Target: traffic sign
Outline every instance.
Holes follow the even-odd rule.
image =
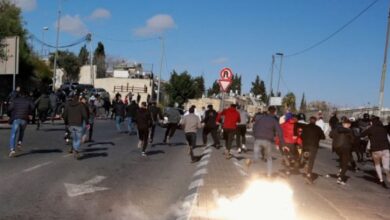
[[[231,81],[232,80],[234,75],[231,69],[229,68],[225,68],[221,70],[220,74],[221,80],[227,80]]]
[[[232,83],[232,82],[231,80],[227,80],[221,79],[217,82],[219,82],[220,88],[222,92],[227,92],[228,89]]]

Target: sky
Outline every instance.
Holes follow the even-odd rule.
[[[292,91],[296,94],[298,106],[304,92],[308,101],[323,100],[341,107],[354,107],[378,105],[381,70],[383,65],[389,0],[380,0],[370,9],[345,29],[323,44],[303,54],[290,57],[286,56],[300,51],[325,38],[345,24],[375,0],[244,0],[240,1],[226,0],[58,0],[13,0],[22,10],[26,28],[29,32],[51,44],[55,45],[56,27],[59,3],[61,3],[61,20],[60,45],[65,45],[76,41],[90,31],[93,35],[94,48],[98,41],[102,41],[108,56],[153,65],[153,72],[160,73],[161,43],[158,37],[163,36],[165,44],[165,59],[162,70],[162,78],[168,80],[173,69],[179,72],[187,71],[194,76],[204,75],[207,88],[219,77],[219,71],[225,67],[230,67],[235,73],[242,76],[243,91],[248,93],[257,74],[265,83],[268,91],[270,87],[272,54],[283,53],[284,57],[282,65],[280,56],[276,56],[273,85],[274,90],[277,90],[278,74],[281,66],[282,73],[280,88],[282,95]],[[387,76],[385,91],[385,107],[390,107],[390,76]],[[77,53],[82,45],[68,49]],[[42,46],[33,41],[34,46],[38,51]],[[43,27],[49,27],[48,31],[43,31]]]

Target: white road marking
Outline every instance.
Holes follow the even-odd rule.
[[[245,170],[239,169],[238,170],[242,176],[248,176],[247,172],[243,171]]]
[[[197,166],[199,168],[203,166],[204,166],[208,165],[209,161],[210,160],[203,160],[205,161],[201,161]]]
[[[208,148],[204,150],[203,153],[207,154],[212,152],[212,148]]]
[[[72,154],[67,154],[63,156],[64,158],[72,156]]]
[[[37,165],[26,169],[22,171],[25,172],[29,172],[42,167],[50,164],[54,162],[51,161],[50,161],[40,164]]]
[[[192,176],[194,177],[207,174],[208,172],[209,171],[205,168],[204,168],[197,170],[197,172]]]
[[[207,159],[211,157],[211,155],[209,154],[207,154],[203,156],[201,160],[202,160],[202,161]]]
[[[204,185],[204,180],[202,179],[196,179],[198,180],[194,180],[190,185],[188,189],[191,190],[195,188],[198,188]]]
[[[97,187],[93,186],[95,185],[107,178],[104,176],[97,176],[79,185],[78,184],[74,184],[64,183],[67,193],[69,197],[74,197],[95,192],[100,191],[108,190],[110,188],[104,187]]]

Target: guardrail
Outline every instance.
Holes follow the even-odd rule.
[[[135,93],[147,93],[148,91],[148,90],[147,86],[142,87],[130,86],[127,82],[127,85],[115,86],[113,91],[114,93],[119,92],[126,93],[130,92]]]

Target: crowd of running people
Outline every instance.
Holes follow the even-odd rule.
[[[139,140],[138,145],[142,156],[147,156],[147,146],[153,142],[157,124],[166,129],[161,144],[170,144],[177,129],[183,129],[189,148],[189,154],[192,162],[197,162],[200,158],[194,155],[198,131],[202,128],[202,142],[205,147],[210,133],[213,141],[211,145],[218,149],[223,146],[220,139],[224,140],[225,154],[226,159],[233,158],[232,147],[235,138],[238,154],[247,151],[247,129],[251,126],[254,138],[253,147],[254,151],[253,158],[255,162],[261,159],[267,162],[267,176],[272,176],[272,151],[275,145],[282,158],[282,163],[285,168],[284,172],[288,175],[303,169],[307,183],[313,184],[313,167],[320,144],[320,140],[326,139],[326,132],[332,140],[332,151],[338,155],[340,163],[337,175],[337,183],[344,185],[347,179],[346,174],[349,167],[355,170],[359,169],[358,163],[373,160],[378,178],[378,182],[387,188],[381,168],[382,166],[390,183],[389,160],[389,145],[390,125],[384,126],[379,117],[364,114],[360,119],[343,117],[339,119],[335,111],[329,121],[329,133],[321,113],[315,116],[311,116],[308,121],[303,113],[295,114],[288,112],[278,118],[275,106],[271,106],[265,111],[261,109],[251,117],[243,106],[233,104],[219,112],[215,111],[212,104],[197,110],[196,106],[191,106],[183,116],[176,107],[171,106],[162,111],[155,101],[141,102],[139,94],[133,101],[133,95],[129,94],[123,99],[121,95],[117,93],[112,103],[102,99],[96,94],[81,93],[77,91],[66,92],[61,90],[56,92],[44,93],[35,97],[31,94],[27,94],[19,88],[10,95],[8,111],[10,116],[11,131],[9,156],[13,158],[22,147],[24,131],[28,123],[36,123],[38,130],[49,114],[52,121],[57,114],[64,119],[66,133],[65,138],[70,146],[69,152],[74,154],[74,158],[80,158],[80,147],[82,143],[92,141],[95,117],[114,119],[117,132],[132,135],[138,135]],[[125,121],[126,129],[122,128]],[[248,159],[248,164],[254,162]]]

